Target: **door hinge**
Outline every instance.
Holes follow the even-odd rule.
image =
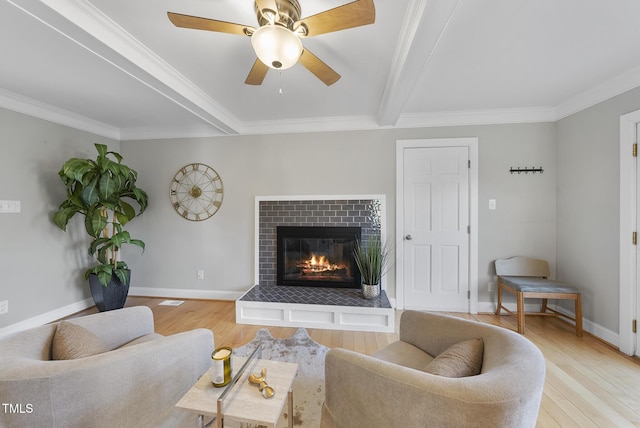
[[[468,290],[467,293],[467,299],[470,300],[471,295],[470,294],[470,290]]]
[[[468,160],[468,167],[470,170],[471,166],[471,160]]]
[[[470,225],[468,225],[467,228],[467,233],[470,234]]]
[[[638,147],[637,143],[634,143],[633,146],[633,157],[637,157],[637,147]]]
[[[634,231],[632,234],[632,243],[633,245],[637,245],[637,232]]]
[[[634,319],[632,322],[632,331],[633,333],[637,333],[637,320]]]

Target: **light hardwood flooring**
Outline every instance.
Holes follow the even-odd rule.
[[[583,338],[576,337],[574,326],[552,317],[527,317],[525,336],[541,349],[546,359],[547,370],[544,392],[537,427],[640,427],[640,360],[626,356],[610,346],[587,334]],[[156,332],[166,335],[201,327],[213,330],[216,346],[238,347],[250,341],[261,326],[240,325],[235,323],[235,303],[230,301],[186,300],[179,307],[159,306],[161,298],[129,297],[126,306],[143,305],[149,306],[154,314]],[[398,338],[397,333],[378,333],[308,329],[309,334],[315,341],[329,347],[339,347],[367,354],[375,352]],[[500,326],[515,330],[515,317],[503,315],[483,314],[476,315],[456,313],[452,315]],[[268,327],[273,337],[284,338],[292,335],[296,328]],[[94,307],[73,316],[96,312]]]

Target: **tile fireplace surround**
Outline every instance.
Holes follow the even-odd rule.
[[[395,314],[384,288],[377,299],[365,300],[360,289],[289,286],[276,285],[276,226],[335,226],[350,227],[357,226],[362,228],[362,239],[379,234],[385,235],[384,221],[385,203],[384,195],[366,195],[362,196],[345,196],[260,197],[256,197],[256,265],[255,270],[256,284],[236,301],[236,323],[245,324],[364,331],[393,332],[395,327]]]

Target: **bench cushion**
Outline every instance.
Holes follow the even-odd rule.
[[[554,293],[579,293],[578,289],[560,282],[543,278],[515,276],[500,276],[502,283],[517,291],[522,292]]]

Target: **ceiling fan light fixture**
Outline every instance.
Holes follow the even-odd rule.
[[[261,62],[271,68],[281,70],[287,69],[296,64],[302,52],[303,48],[302,43],[299,38],[295,33],[284,27],[279,25],[265,25],[255,30],[251,38],[251,42],[255,52]]]

